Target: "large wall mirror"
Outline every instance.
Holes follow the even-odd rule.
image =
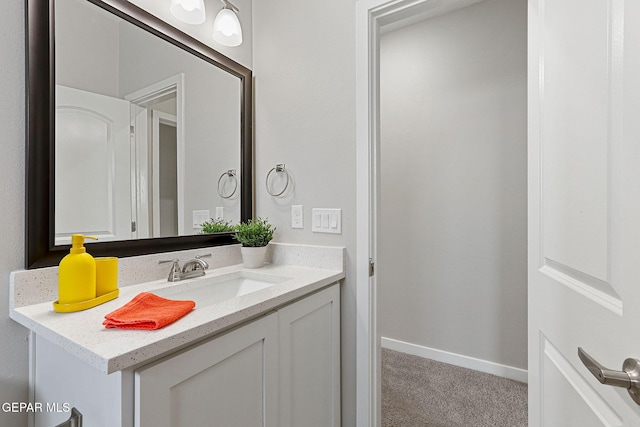
[[[31,268],[55,265],[68,251],[71,234],[80,233],[99,237],[88,249],[95,256],[129,256],[234,243],[232,233],[201,234],[200,223],[217,218],[233,224],[253,217],[253,191],[251,123],[252,105],[251,71],[124,0],[27,0],[27,107],[27,146],[26,267]]]

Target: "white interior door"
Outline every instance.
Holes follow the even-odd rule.
[[[55,228],[56,244],[70,243],[70,234],[79,233],[96,236],[100,241],[129,239],[132,235],[131,225],[132,217],[131,182],[130,107],[128,101],[57,85],[56,90],[56,125]]]
[[[620,370],[625,358],[640,358],[640,145],[640,2],[619,0],[529,0],[529,356],[529,426],[640,426],[640,406],[633,402],[625,389],[600,384],[577,357],[580,346],[607,368]]]

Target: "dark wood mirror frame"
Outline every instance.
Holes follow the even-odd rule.
[[[30,269],[56,265],[68,252],[70,245],[56,246],[54,242],[55,176],[54,142],[55,128],[55,109],[54,0],[26,0],[26,164],[26,242],[25,246],[26,268]],[[252,71],[125,0],[110,0],[108,4],[99,0],[86,0],[239,78],[241,82],[241,220],[245,221],[253,217],[253,154],[252,131]],[[212,235],[199,235],[91,243],[89,251],[95,256],[113,256],[124,257],[237,243],[231,233],[219,233]]]

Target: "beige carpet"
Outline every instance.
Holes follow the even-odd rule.
[[[382,427],[404,427],[409,426],[432,427],[519,427],[527,426],[527,385],[516,381],[386,349],[382,349]]]

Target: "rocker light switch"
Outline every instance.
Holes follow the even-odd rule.
[[[312,211],[312,231],[320,233],[328,233],[341,234],[341,209],[335,209],[313,208]]]
[[[331,213],[330,216],[330,228],[334,229],[337,228],[338,224],[338,219],[339,217],[337,213]]]

